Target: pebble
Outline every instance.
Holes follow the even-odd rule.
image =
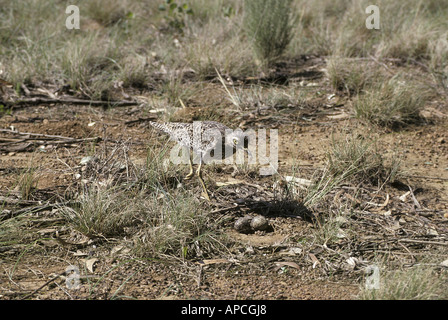
[[[256,231],[258,230],[262,231],[267,229],[268,225],[268,221],[267,220],[264,216],[259,215],[255,217],[254,217],[251,222],[250,225],[252,229]]]
[[[234,226],[235,230],[241,233],[248,233],[252,231],[251,228],[251,222],[252,218],[249,216],[245,216],[241,218],[240,218],[235,221]]]

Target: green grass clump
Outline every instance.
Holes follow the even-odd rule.
[[[400,159],[394,158],[390,160],[386,161],[372,142],[368,141],[361,137],[351,136],[347,136],[346,138],[337,140],[333,137],[331,144],[327,152],[327,160],[326,164],[322,170],[317,170],[311,180],[311,182],[304,192],[296,195],[303,204],[308,208],[312,208],[317,206],[322,203],[333,190],[343,184],[360,185],[358,184],[377,185],[379,189],[385,184],[394,181],[399,178],[401,173],[400,164]]]
[[[368,289],[363,287],[358,297],[364,300],[446,300],[448,297],[448,284],[446,280],[446,272],[442,271],[442,275],[437,273],[434,269],[422,266],[418,266],[405,270],[401,270],[380,272],[380,283],[378,289]]]
[[[18,180],[18,184],[17,186],[19,190],[22,199],[25,200],[30,200],[33,192],[36,188],[40,177],[40,175],[37,168],[29,167],[23,171]]]
[[[132,202],[130,201],[125,193],[114,188],[91,188],[79,196],[75,204],[69,207],[67,206],[61,207],[60,211],[62,215],[73,228],[79,232],[91,238],[98,237],[112,237],[125,234],[125,228],[130,225],[135,214],[135,209]]]
[[[194,195],[188,192],[182,191],[178,191],[175,196],[161,193],[156,193],[138,204],[140,213],[139,216],[140,225],[135,231],[133,239],[135,245],[133,249],[136,255],[144,257],[165,256],[169,255],[179,258],[189,258],[200,256],[204,253],[208,252],[210,247],[214,247],[218,245],[218,232],[211,227],[211,222],[205,211],[198,206],[198,201]]]
[[[244,3],[245,16],[244,17],[244,27],[248,37],[253,43],[256,54],[262,61],[268,64],[275,62],[284,52],[291,40],[292,36],[292,27],[291,6],[292,0],[279,1],[275,0],[262,0],[256,1],[246,0]]]
[[[397,129],[413,123],[417,123],[421,119],[420,112],[423,108],[428,98],[428,92],[420,87],[392,79],[387,82],[378,85],[371,88],[365,94],[358,97],[353,104],[353,111],[356,117],[376,126],[388,129]]]
[[[327,62],[327,72],[330,83],[333,89],[336,91],[344,92],[350,95],[357,95],[364,91],[367,88],[379,83],[384,77],[379,70],[377,65],[371,62],[351,59],[337,58],[332,57]]]
[[[381,185],[387,182],[393,181],[399,176],[400,168],[400,161],[397,159],[393,159],[391,164],[387,165],[381,153],[373,142],[358,136],[348,136],[344,139],[337,140],[333,137],[327,156],[328,162],[328,169],[332,176],[337,177],[351,177],[348,181],[366,183],[371,183]]]
[[[180,184],[183,167],[167,162],[170,150],[166,148],[154,150],[154,148],[149,149],[146,163],[137,165],[129,160],[128,146],[124,144],[111,151],[106,149],[98,153],[87,163],[83,172],[83,178],[75,196],[68,205],[61,205],[59,212],[71,228],[90,238],[108,239],[113,238],[116,242],[125,239],[123,243],[129,245],[136,256],[142,257],[189,258],[205,255],[213,249],[220,248],[219,233],[207,214],[206,210],[200,204],[198,196],[195,191],[191,191]]]

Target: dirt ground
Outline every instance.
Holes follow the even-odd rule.
[[[375,138],[383,154],[401,156],[407,176],[400,184],[387,186],[368,201],[380,204],[390,200],[384,208],[372,206],[365,209],[366,217],[351,218],[360,226],[352,232],[366,231],[328,248],[319,244],[301,245],[301,239],[305,238],[317,227],[301,215],[289,214],[287,207],[261,205],[280,177],[245,176],[241,174],[231,177],[231,169],[213,173],[205,171],[206,180],[225,183],[236,179],[245,183],[213,188],[214,201],[208,208],[213,218],[224,220],[223,227],[228,237],[238,243],[229,255],[213,257],[207,260],[145,260],[133,258],[115,239],[78,245],[64,245],[54,237],[55,231],[64,232],[61,226],[52,224],[58,219],[53,208],[32,213],[27,232],[38,236],[37,240],[24,245],[5,245],[0,248],[0,299],[129,299],[355,299],[365,280],[364,265],[346,263],[351,257],[361,260],[374,257],[376,251],[387,251],[398,260],[417,261],[421,256],[435,254],[446,255],[440,242],[446,243],[448,231],[448,115],[446,103],[436,101],[424,109],[425,122],[396,132],[382,132],[362,125],[349,115],[349,105],[345,97],[327,100],[327,95],[311,100],[308,104],[279,109],[271,108],[254,113],[252,109],[241,115],[231,114],[221,86],[212,82],[196,100],[188,101],[188,109],[178,109],[172,117],[182,122],[212,116],[234,127],[278,129],[280,141],[279,172],[286,176],[290,174],[292,164],[298,167],[298,175],[307,178],[325,162],[325,156],[332,134],[359,133]],[[25,133],[52,135],[82,139],[100,137],[95,147],[120,141],[131,141],[130,158],[137,162],[145,160],[148,148],[156,147],[167,140],[148,126],[147,119],[157,119],[157,114],[149,112],[151,106],[132,106],[107,109],[79,105],[43,104],[16,106],[0,118],[1,129],[0,190],[2,198],[18,198],[17,177],[32,164],[38,167],[39,177],[37,188],[27,206],[35,206],[63,195],[66,189],[75,182],[73,170],[93,146],[88,142],[58,144],[47,136],[32,142],[4,131],[12,129]],[[273,229],[268,232],[241,234],[232,228],[234,221],[242,215],[264,213]],[[59,276],[70,265],[80,266],[80,288],[67,290],[67,275]],[[296,73],[296,82],[324,82],[325,78],[308,67]],[[377,237],[378,227],[369,228],[367,222],[380,219],[390,232]],[[225,210],[237,203],[239,198],[259,200],[258,204]],[[346,200],[352,195],[342,189],[333,201]],[[200,195],[200,185],[193,180],[189,185]],[[399,200],[411,187],[415,200],[410,195],[403,201]],[[391,211],[392,217],[382,214]],[[87,268],[85,261],[92,262]],[[220,103],[225,107],[215,108]]]

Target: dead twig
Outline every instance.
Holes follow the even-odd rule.
[[[26,200],[20,199],[9,198],[9,197],[0,196],[0,203],[5,204],[16,205],[25,206],[38,205],[40,204],[39,201]],[[1,218],[1,214],[0,216]]]
[[[26,143],[21,145],[17,147],[3,147],[2,150],[4,149],[8,151],[21,151],[26,149],[32,144],[36,144],[41,145],[50,144],[63,145],[76,143],[87,142],[98,142],[102,140],[100,137],[80,138],[75,138],[56,135],[51,135],[34,133],[22,132],[12,130],[4,129],[0,129],[0,132],[16,135],[22,136],[23,138],[19,140],[16,140],[16,143],[22,143],[27,141],[31,143]],[[10,145],[15,142],[11,141],[0,145]],[[12,140],[11,138],[6,140]],[[58,139],[56,141],[53,139]]]
[[[67,272],[65,271],[59,274],[58,274],[43,284],[43,285],[36,289],[32,292],[21,298],[21,300],[27,299],[28,298],[35,294],[40,290],[49,284],[65,274]]]
[[[123,124],[129,125],[137,123],[150,121],[158,118],[155,115],[154,117],[140,118],[140,117],[137,119],[127,121]]]
[[[133,101],[113,101],[91,100],[87,100],[72,98],[47,98],[37,97],[35,98],[31,98],[18,100],[13,103],[15,105],[25,105],[48,104],[54,103],[61,104],[84,105],[97,106],[112,106],[117,107],[132,106],[139,105],[141,102]]]
[[[5,211],[1,214],[0,215],[0,221],[6,220],[24,214],[31,213],[35,213],[47,210],[52,210],[50,209],[56,208],[60,206],[69,204],[71,202],[66,202],[64,203],[46,204],[38,206],[33,207],[29,207],[15,211]]]
[[[440,245],[444,246],[448,246],[448,242],[429,241],[424,240],[408,239],[404,238],[406,239],[400,239],[397,241],[401,242],[412,243],[425,244]]]
[[[0,132],[4,132],[5,133],[19,135],[21,136],[36,137],[52,139],[55,139],[72,140],[77,138],[68,137],[57,135],[53,135],[34,133],[21,132],[17,131],[8,129],[0,129]],[[91,138],[86,138],[89,139],[93,139]]]
[[[212,214],[221,213],[233,210],[239,208],[239,207],[240,206],[236,205],[232,207],[227,207],[216,209],[210,212]]]
[[[422,208],[420,204],[416,198],[411,187],[409,185],[408,187],[410,191],[411,196],[413,200],[415,206],[419,209],[421,209]]]

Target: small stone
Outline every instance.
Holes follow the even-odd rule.
[[[246,249],[245,253],[252,254],[256,253],[255,252],[252,246],[248,246]]]
[[[235,221],[234,226],[235,230],[241,233],[248,233],[252,231],[251,227],[251,223],[252,217],[248,216],[243,216],[245,217],[240,218]]]
[[[80,165],[82,165],[86,164],[90,162],[95,158],[91,156],[85,156],[87,157],[83,157],[80,162]]]
[[[268,221],[267,220],[264,216],[259,215],[255,217],[254,217],[251,222],[250,225],[254,230],[258,230],[262,231],[267,229],[268,225]]]

